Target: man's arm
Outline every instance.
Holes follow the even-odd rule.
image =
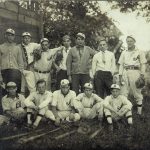
[[[68,56],[67,57],[66,63],[67,69],[67,74],[69,77],[70,83],[71,81],[71,76],[72,62],[72,48],[69,52]]]
[[[2,84],[3,80],[1,72],[2,61],[2,57],[1,48],[0,46],[0,84]]]
[[[39,108],[40,109],[41,109],[49,105],[49,104],[52,100],[52,94],[48,94],[45,100],[38,106]]]
[[[93,78],[96,72],[96,68],[97,62],[96,54],[93,58],[92,63],[92,74]]]
[[[22,73],[23,72],[24,66],[23,58],[22,53],[22,51],[20,47],[18,45],[18,63],[19,69]]]

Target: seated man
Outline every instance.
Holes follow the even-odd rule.
[[[92,119],[96,117],[98,117],[101,123],[103,116],[103,99],[102,99],[97,95],[93,93],[93,85],[90,83],[85,83],[84,88],[84,93],[79,94],[76,98],[73,103],[75,108],[76,109],[77,109],[81,117],[81,118],[88,119]]]
[[[52,104],[53,108],[53,112],[56,118],[56,124],[60,124],[61,121],[69,121],[67,122],[74,121],[78,121],[80,118],[79,114],[75,112],[72,106],[72,102],[75,98],[76,97],[76,93],[74,91],[70,90],[69,81],[67,79],[63,79],[62,81],[61,79],[60,86],[60,90],[55,91],[53,94],[53,100]]]
[[[6,90],[8,94],[2,98],[2,106],[4,114],[7,118],[8,121],[9,119],[11,123],[12,120],[12,122],[17,123],[17,124],[22,122],[26,115],[26,112],[24,108],[25,107],[24,102],[25,99],[23,95],[17,93],[17,87],[16,83],[12,82],[8,82],[6,86]]]
[[[113,131],[113,124],[112,119],[114,119],[116,121],[124,117],[128,118],[127,119],[127,121],[129,125],[130,128],[132,124],[132,106],[131,102],[125,97],[126,96],[120,95],[120,86],[116,84],[113,84],[111,87],[111,93],[112,93],[111,95],[106,97],[104,101],[104,113],[107,119],[107,121],[109,125],[109,130],[112,131]]]
[[[37,114],[37,115],[32,127],[35,128],[38,126],[43,116],[44,116],[49,119],[53,121],[55,120],[55,116],[53,114],[49,109],[49,104],[51,103],[52,99],[52,93],[48,91],[46,91],[46,81],[42,79],[40,80],[38,80],[36,84],[37,90],[36,92],[32,92],[25,100],[25,104],[27,108],[27,123],[29,127],[30,125],[31,127],[32,123],[31,117],[32,113]]]

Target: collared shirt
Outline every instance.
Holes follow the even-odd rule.
[[[50,71],[52,66],[53,61],[53,57],[58,50],[60,50],[60,47],[52,49],[48,49],[47,51],[42,51],[41,56],[41,58],[37,61],[35,61],[34,66],[34,68],[40,71]]]
[[[124,67],[131,66],[139,67],[140,69],[141,64],[145,64],[147,62],[145,57],[145,53],[141,51],[139,51],[136,47],[135,50],[131,51],[126,50],[122,52],[122,53],[121,55],[118,63],[120,64],[119,70],[119,74],[122,74]]]
[[[76,93],[74,91],[70,90],[69,90],[68,94],[64,96],[61,92],[61,90],[58,90],[54,92],[53,95],[53,99],[52,106],[58,107],[57,108],[58,110],[63,111],[69,111],[73,109],[71,108],[73,100],[76,98]]]
[[[104,103],[104,107],[109,105],[116,111],[118,111],[123,108],[126,108],[130,110],[132,109],[132,104],[125,96],[121,95],[120,95],[116,98],[114,98],[111,94],[109,97],[108,95],[105,99],[103,105]]]
[[[0,46],[0,68],[1,70],[6,69],[23,69],[23,64],[22,53],[20,47],[18,46],[14,43],[6,43],[8,42],[5,43],[1,45]]]
[[[7,95],[2,98],[2,107],[4,112],[8,110],[10,111],[14,111],[21,107],[22,108],[26,107],[25,106],[24,103],[25,97],[23,95],[19,94],[17,95],[19,96],[14,98],[14,99],[7,96]]]
[[[62,51],[63,58],[61,62],[60,63],[59,67],[63,70],[67,70],[67,68],[66,63],[68,54],[71,48],[70,46],[66,51],[65,47]]]
[[[52,101],[52,93],[48,91],[44,91],[46,92],[44,94],[40,94],[37,90],[36,92],[32,92],[25,100],[25,102],[24,102],[27,107],[29,107],[31,105],[31,101],[32,102],[41,109],[48,106]]]
[[[103,101],[103,99],[102,99],[97,95],[93,93],[92,93],[91,97],[88,97],[84,94],[86,93],[82,93],[78,95],[75,100],[80,101],[82,103],[83,107],[88,108],[92,108],[95,104]]]
[[[98,70],[104,71],[108,71],[112,73],[112,74],[114,73],[116,68],[115,57],[113,53],[109,51],[105,50],[107,51],[103,52],[101,51],[94,55],[96,56],[93,57],[92,66],[92,70],[93,76],[95,75],[96,71],[100,71]],[[105,57],[105,62],[103,59],[103,54]]]
[[[23,44],[18,45],[21,47],[24,61],[24,63],[28,63],[23,65],[27,66],[25,65],[30,64],[32,63],[34,59],[33,56],[33,52],[35,49],[39,49],[40,48],[40,44],[36,43],[30,43],[27,45],[26,45],[22,43]],[[25,51],[24,49],[25,47]]]
[[[87,46],[85,46],[81,49],[79,49],[75,46],[76,47],[71,48],[68,55],[67,60],[67,73],[68,75],[75,74],[89,74],[89,71],[91,67],[91,61],[93,57],[96,53],[96,51]]]

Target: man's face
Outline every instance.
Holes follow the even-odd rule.
[[[91,89],[85,88],[84,92],[85,94],[88,98],[91,97],[93,90]]]
[[[40,94],[44,94],[46,90],[46,85],[44,81],[43,83],[39,83],[37,86],[37,90]]]
[[[41,44],[42,49],[45,51],[49,49],[49,43],[47,41],[43,41]]]
[[[128,47],[129,48],[133,48],[135,45],[135,40],[129,37],[126,39],[126,40]]]
[[[102,51],[104,51],[108,49],[108,46],[106,41],[101,41],[100,40],[98,49]]]
[[[66,93],[67,95],[70,89],[70,86],[68,85],[64,85],[66,86],[62,86],[60,87],[61,89],[62,94],[66,95]]]
[[[112,91],[111,92],[113,97],[116,98],[120,95],[120,90],[118,89],[112,89]]]
[[[31,37],[29,36],[24,36],[23,39],[22,39],[24,44],[27,45],[31,42]]]
[[[63,40],[63,45],[67,48],[69,48],[71,43],[70,39],[67,39],[67,38]]]
[[[82,37],[78,36],[76,40],[76,45],[79,46],[84,46],[85,44],[85,39]]]
[[[7,91],[9,96],[16,96],[17,87],[7,87]]]
[[[14,42],[15,36],[15,35],[10,33],[6,33],[6,38],[9,43],[10,43]]]

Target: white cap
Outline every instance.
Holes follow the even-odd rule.
[[[69,85],[69,80],[65,79],[63,79],[62,81],[61,79],[60,85],[62,86]]]
[[[82,37],[85,39],[85,34],[81,33],[78,33],[77,36]]]
[[[31,34],[29,32],[25,32],[21,34],[23,35],[21,36],[27,36],[31,37]]]
[[[6,86],[7,87],[16,87],[16,83],[12,82],[8,82]]]
[[[46,38],[42,38],[40,42],[41,43],[43,43],[45,41],[49,42],[50,41]]]
[[[120,86],[117,84],[112,84],[111,87],[111,89],[119,89],[120,91]]]
[[[93,89],[93,85],[90,83],[85,83],[84,86],[84,88]]]
[[[135,41],[136,41],[134,37],[132,36],[134,35],[128,35],[127,38],[130,38],[134,40]]]
[[[6,33],[10,33],[14,35],[15,35],[15,31],[12,29],[10,28],[6,30]]]

